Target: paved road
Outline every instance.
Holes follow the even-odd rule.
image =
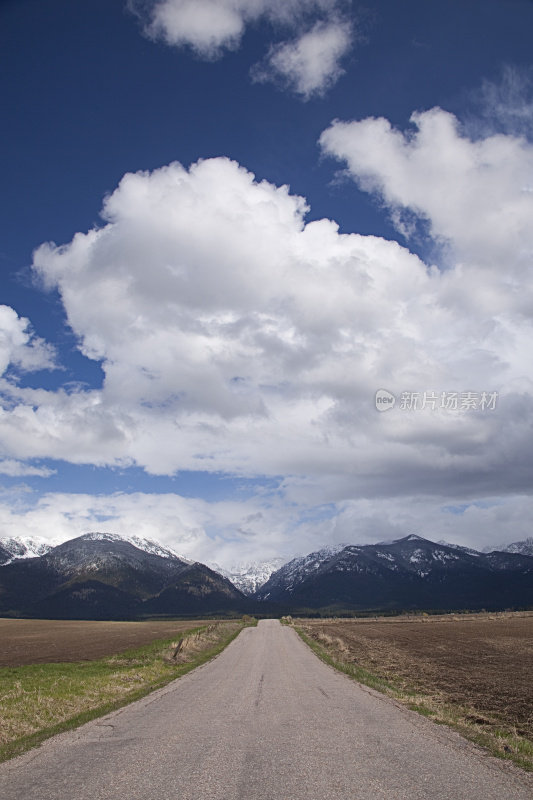
[[[364,688],[320,662],[291,629],[267,619],[254,628],[247,628],[218,658],[146,698],[108,716],[45,742],[40,748],[0,766],[0,796],[5,800],[264,800],[504,800],[532,800],[533,783],[529,776],[483,753],[453,733]]]

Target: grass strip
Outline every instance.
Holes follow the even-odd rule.
[[[473,706],[465,706],[444,701],[438,694],[430,695],[414,684],[408,686],[401,677],[388,673],[386,678],[360,665],[343,660],[334,651],[332,641],[330,650],[327,643],[317,641],[306,633],[304,629],[295,624],[293,627],[300,637],[321,660],[360,683],[386,695],[439,724],[444,724],[454,729],[466,738],[489,751],[493,756],[514,762],[518,766],[527,771],[533,771],[533,741],[518,733],[513,725],[496,716],[477,711]]]
[[[126,705],[165,685],[218,655],[245,627],[256,624],[256,620],[248,618],[234,622],[222,622],[181,632],[178,638],[157,640],[147,645],[94,661],[67,663],[52,663],[0,668],[0,762],[14,757],[38,745],[49,737],[71,729]]]

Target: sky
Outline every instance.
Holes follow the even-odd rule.
[[[377,542],[414,534],[483,549],[531,536],[533,469],[533,380],[531,364],[533,293],[533,2],[529,0],[170,0],[2,0],[0,7],[1,198],[0,397],[0,536],[32,535],[59,542],[95,530],[153,538],[187,557],[231,567],[237,563],[303,554],[328,544]]]

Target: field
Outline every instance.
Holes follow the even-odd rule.
[[[533,768],[533,612],[410,617],[350,620],[297,620],[295,625],[320,654],[358,680],[390,695],[439,722],[449,724],[498,755],[511,758],[526,768]]]
[[[57,662],[72,662],[98,659],[108,655],[148,644],[154,640],[175,637],[181,632],[207,623],[200,621],[172,621],[126,622],[16,619],[0,619],[0,667]]]
[[[164,622],[85,622],[30,620],[0,620],[0,650],[3,664],[0,668],[0,761],[12,757],[40,743],[43,739],[107,713],[164,685],[216,655],[248,624],[254,624],[255,620],[245,618],[231,621],[194,623],[190,621]]]

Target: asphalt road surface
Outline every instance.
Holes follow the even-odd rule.
[[[278,800],[532,800],[533,794],[532,776],[487,755],[452,732],[359,685],[322,663],[300,640],[294,631],[274,620],[264,620],[255,628],[246,628],[222,654],[210,662],[142,700],[73,731],[48,740],[41,747],[0,766],[0,797],[4,800]]]

